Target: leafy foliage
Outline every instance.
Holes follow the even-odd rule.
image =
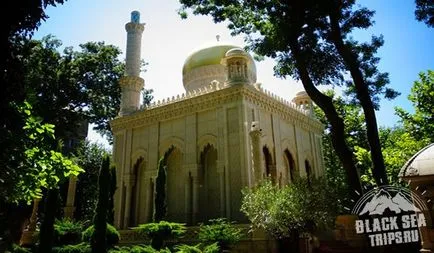
[[[22,247],[16,244],[13,244],[12,247],[12,253],[31,253],[31,250],[28,248]]]
[[[54,247],[52,251],[54,253],[91,253],[91,248],[89,244],[84,242],[82,243],[69,245],[65,245],[60,247]]]
[[[176,253],[216,253],[221,252],[217,243],[214,243],[209,245],[203,246],[202,244],[192,245],[194,246],[189,245],[181,244],[183,245],[178,245],[175,247]]]
[[[64,218],[59,220],[59,219],[56,220],[54,226],[54,245],[70,245],[79,243],[81,240],[83,229],[83,224],[80,222],[76,222],[72,220],[67,218]]]
[[[185,224],[178,223],[165,221],[161,221],[157,223],[140,224],[138,227],[132,228],[145,235],[151,238],[151,244],[153,248],[159,250],[164,247],[164,241],[172,238],[176,238],[181,236],[186,233],[186,229]]]
[[[59,183],[64,182],[72,175],[76,176],[83,171],[80,167],[76,165],[73,161],[63,156],[61,153],[54,150],[55,146],[54,126],[50,124],[43,124],[39,118],[35,117],[32,113],[32,107],[28,102],[17,108],[25,120],[25,124],[23,128],[25,135],[22,140],[24,150],[20,153],[21,150],[17,150],[18,152],[15,157],[13,156],[9,159],[20,159],[20,163],[17,164],[17,168],[13,171],[1,171],[0,189],[7,194],[2,194],[2,198],[4,198],[8,201],[13,201],[17,202],[22,200],[30,203],[35,198],[41,198],[43,189],[49,189],[57,187]],[[9,180],[15,180],[13,185]]]
[[[157,250],[148,245],[136,245],[129,247],[125,246],[121,247],[116,247],[112,249],[109,250],[109,253],[170,253],[171,251],[167,248],[159,250]]]
[[[111,247],[115,245],[119,242],[120,238],[120,234],[119,233],[113,225],[107,224],[106,234],[105,232],[107,244],[110,248]],[[95,236],[95,229],[93,224],[92,226],[88,227],[82,234],[82,241],[89,243],[92,241]]]
[[[417,20],[426,23],[428,27],[434,27],[434,1],[430,0],[416,0],[416,6],[415,15]]]
[[[397,114],[401,119],[405,128],[418,140],[428,138],[432,142],[434,142],[434,124],[432,123],[434,120],[434,105],[433,101],[434,93],[434,70],[428,70],[428,71],[419,73],[419,80],[415,81],[408,97],[414,108],[414,114],[410,113],[399,107],[395,108]]]
[[[335,191],[327,182],[324,178],[312,178],[310,184],[306,178],[300,178],[293,183],[280,188],[269,180],[265,180],[255,187],[243,189],[243,197],[241,210],[248,218],[254,228],[262,228],[275,238],[290,238],[293,233],[313,232],[327,228],[331,226],[337,214],[338,205],[335,201],[337,198]]]
[[[112,45],[107,45],[103,42],[88,42],[80,45],[80,51],[74,51],[72,47],[66,47],[61,51],[62,42],[49,34],[40,41],[32,40],[25,43],[24,57],[25,77],[25,86],[30,102],[35,108],[37,114],[43,116],[45,121],[58,126],[58,135],[63,139],[70,135],[77,134],[71,131],[84,121],[95,124],[95,130],[111,139],[111,131],[109,125],[109,121],[118,115],[119,110],[121,93],[118,81],[124,75],[125,64],[118,59],[122,50]],[[152,98],[151,90],[144,92],[145,102],[149,103]]]
[[[201,224],[198,236],[201,241],[209,243],[209,242],[214,243],[215,241],[221,250],[225,250],[236,243],[241,240],[242,236],[242,229],[234,227],[233,222],[226,221],[228,220],[224,218],[219,218],[217,219],[213,219],[209,221],[209,224]]]

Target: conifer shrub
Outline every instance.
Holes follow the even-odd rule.
[[[240,241],[242,237],[242,229],[235,227],[233,223],[224,218],[213,219],[209,220],[208,224],[200,224],[200,227],[198,236],[201,241],[209,243],[215,243],[219,246],[220,250],[227,250],[233,245]]]
[[[165,221],[161,221],[158,223],[154,223],[142,224],[137,227],[133,228],[141,234],[145,235],[151,239],[151,246],[157,250],[161,250],[165,246],[164,244],[166,240],[178,238],[185,234],[186,230],[185,224],[170,222]]]
[[[58,220],[56,220],[54,226],[54,245],[59,246],[64,245],[68,245],[77,244],[81,242],[82,235],[83,229],[83,224],[80,222],[76,222],[70,219],[66,218],[62,219]]]
[[[220,249],[216,242],[212,244],[203,246],[205,245],[202,244],[192,245],[181,244],[183,245],[177,245],[175,248],[175,252],[178,253],[216,253],[220,252]]]
[[[91,248],[89,244],[83,242],[83,243],[72,245],[65,245],[58,247],[54,247],[52,251],[52,253],[89,253],[91,252]]]
[[[108,244],[106,240],[107,228],[107,220],[109,204],[110,182],[110,158],[107,156],[105,156],[102,163],[98,179],[98,199],[93,222],[94,224],[94,232],[90,238],[90,242],[92,249],[93,253],[101,252],[103,253],[107,252],[107,248]]]
[[[120,239],[120,235],[119,233],[113,225],[107,224],[106,235],[106,239],[107,245],[108,247],[112,247],[118,243]],[[95,234],[95,229],[93,224],[92,226],[88,227],[82,234],[82,238],[83,242],[91,242],[92,238],[94,238]]]

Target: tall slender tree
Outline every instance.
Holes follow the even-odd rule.
[[[94,223],[95,233],[91,240],[92,253],[107,253],[107,243],[106,238],[108,211],[109,204],[110,182],[110,160],[109,156],[105,156],[102,163],[98,180],[98,200],[95,212]]]
[[[156,181],[155,207],[153,219],[155,223],[161,221],[166,217],[167,212],[166,193],[167,168],[167,159],[175,147],[171,146],[160,159],[158,165],[158,175]]]

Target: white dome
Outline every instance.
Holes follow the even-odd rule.
[[[419,151],[413,157],[409,159],[401,169],[399,176],[402,177],[426,176],[434,175],[434,142]]]

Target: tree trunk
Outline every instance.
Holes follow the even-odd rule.
[[[318,90],[313,83],[309,75],[305,61],[301,54],[299,45],[296,37],[292,35],[290,43],[290,48],[295,59],[296,66],[305,90],[310,97],[324,112],[331,125],[331,130],[332,144],[345,170],[350,190],[350,197],[355,200],[359,198],[362,191],[359,174],[354,162],[353,155],[346,142],[344,124],[342,119],[338,114],[334,106],[331,98],[325,95]]]
[[[388,183],[384,162],[384,160],[381,149],[375,112],[368,88],[368,86],[365,82],[360,67],[360,63],[357,58],[357,55],[346,45],[344,43],[339,22],[339,9],[335,4],[330,12],[331,34],[332,40],[343,60],[350,72],[355,85],[357,99],[359,100],[364,112],[367,129],[367,137],[371,153],[371,157],[373,165],[372,173],[377,185],[383,185]]]

